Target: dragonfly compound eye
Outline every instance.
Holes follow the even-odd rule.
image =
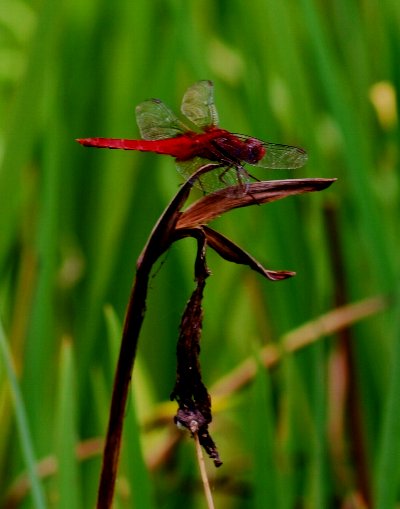
[[[250,138],[246,140],[246,157],[244,158],[245,162],[251,164],[255,164],[263,158],[265,154],[265,149],[260,141],[256,139]]]

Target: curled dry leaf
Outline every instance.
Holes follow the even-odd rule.
[[[223,235],[206,226],[207,223],[232,209],[253,205],[259,205],[281,199],[291,195],[322,190],[330,186],[337,179],[292,179],[288,180],[264,181],[254,183],[249,185],[245,192],[238,186],[227,188],[205,196],[194,203],[181,214],[175,225],[175,233],[176,239],[189,236],[198,237],[200,233],[204,235],[208,246],[215,250],[223,258],[234,263],[246,265],[267,278],[274,281],[281,280],[294,276],[296,272],[288,271],[275,271],[269,270],[243,249]]]
[[[194,203],[182,213],[176,225],[177,228],[192,228],[197,226],[206,224],[212,220],[233,209],[254,205],[259,205],[278,200],[288,196],[310,192],[323,190],[330,186],[337,179],[293,179],[256,182],[248,185],[245,192],[237,186],[229,187],[205,196]]]
[[[281,280],[295,275],[295,272],[289,271],[274,271],[265,269],[257,260],[239,246],[220,233],[206,226],[203,226],[203,230],[206,236],[208,246],[215,250],[221,257],[229,261],[239,264],[247,265],[252,269],[271,280]]]
[[[275,271],[266,269],[262,264],[239,246],[223,235],[216,231],[204,225],[195,228],[181,229],[177,230],[178,238],[187,237],[197,237],[200,231],[204,235],[208,247],[212,248],[215,251],[223,258],[228,261],[239,264],[246,265],[255,271],[272,281],[276,281],[285,279],[293,276],[297,273],[290,271]]]

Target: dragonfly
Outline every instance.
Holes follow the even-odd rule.
[[[243,189],[253,180],[258,180],[245,169],[246,164],[267,169],[295,169],[303,166],[307,160],[307,152],[299,147],[261,141],[255,137],[232,133],[219,127],[218,115],[214,102],[214,87],[212,81],[201,80],[189,87],[183,97],[181,108],[184,119],[180,120],[160,99],[149,99],[136,106],[136,119],[142,139],[138,140],[110,138],[92,138],[76,139],[81,145],[93,147],[141,151],[174,156],[178,170],[185,179],[189,179],[198,169],[211,163],[216,163],[211,166],[212,170],[198,178],[195,185],[207,193],[230,186]]]

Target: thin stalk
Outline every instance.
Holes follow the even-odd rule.
[[[151,267],[141,267],[137,271],[135,281],[128,304],[124,326],[119,357],[114,382],[110,414],[101,472],[97,503],[97,509],[107,509],[111,508],[113,498],[119,458],[124,416],[131,375],[134,363],[139,335],[145,313],[148,282]]]
[[[198,461],[201,476],[205,495],[207,503],[208,509],[215,509],[215,508],[211,491],[207,473],[205,465],[204,457],[202,449],[197,432],[194,432],[193,436],[195,443],[196,449],[196,453]]]

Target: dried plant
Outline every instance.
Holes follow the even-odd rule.
[[[202,301],[206,280],[210,273],[206,263],[206,248],[210,247],[226,260],[239,264],[246,265],[270,280],[277,281],[293,276],[294,272],[269,270],[248,253],[223,235],[207,226],[210,221],[232,209],[254,205],[260,205],[293,195],[322,190],[330,186],[336,179],[299,179],[255,182],[244,187],[240,184],[223,189],[201,198],[186,209],[182,210],[193,186],[199,176],[211,171],[219,165],[208,164],[196,171],[192,177],[185,182],[159,219],[150,236],[137,262],[136,274],[126,313],[118,363],[116,371],[98,497],[97,508],[103,509],[111,507],[113,497],[119,457],[123,424],[128,391],[141,327],[145,314],[148,283],[152,267],[162,254],[175,242],[185,237],[194,237],[197,242],[197,253],[194,265],[196,287],[189,300],[182,317],[177,348],[177,380],[171,396],[180,405],[174,421],[180,426],[187,428],[197,439],[217,467],[222,464],[216,447],[208,431],[208,426],[212,420],[211,401],[208,391],[202,380],[199,358],[203,314]]]

